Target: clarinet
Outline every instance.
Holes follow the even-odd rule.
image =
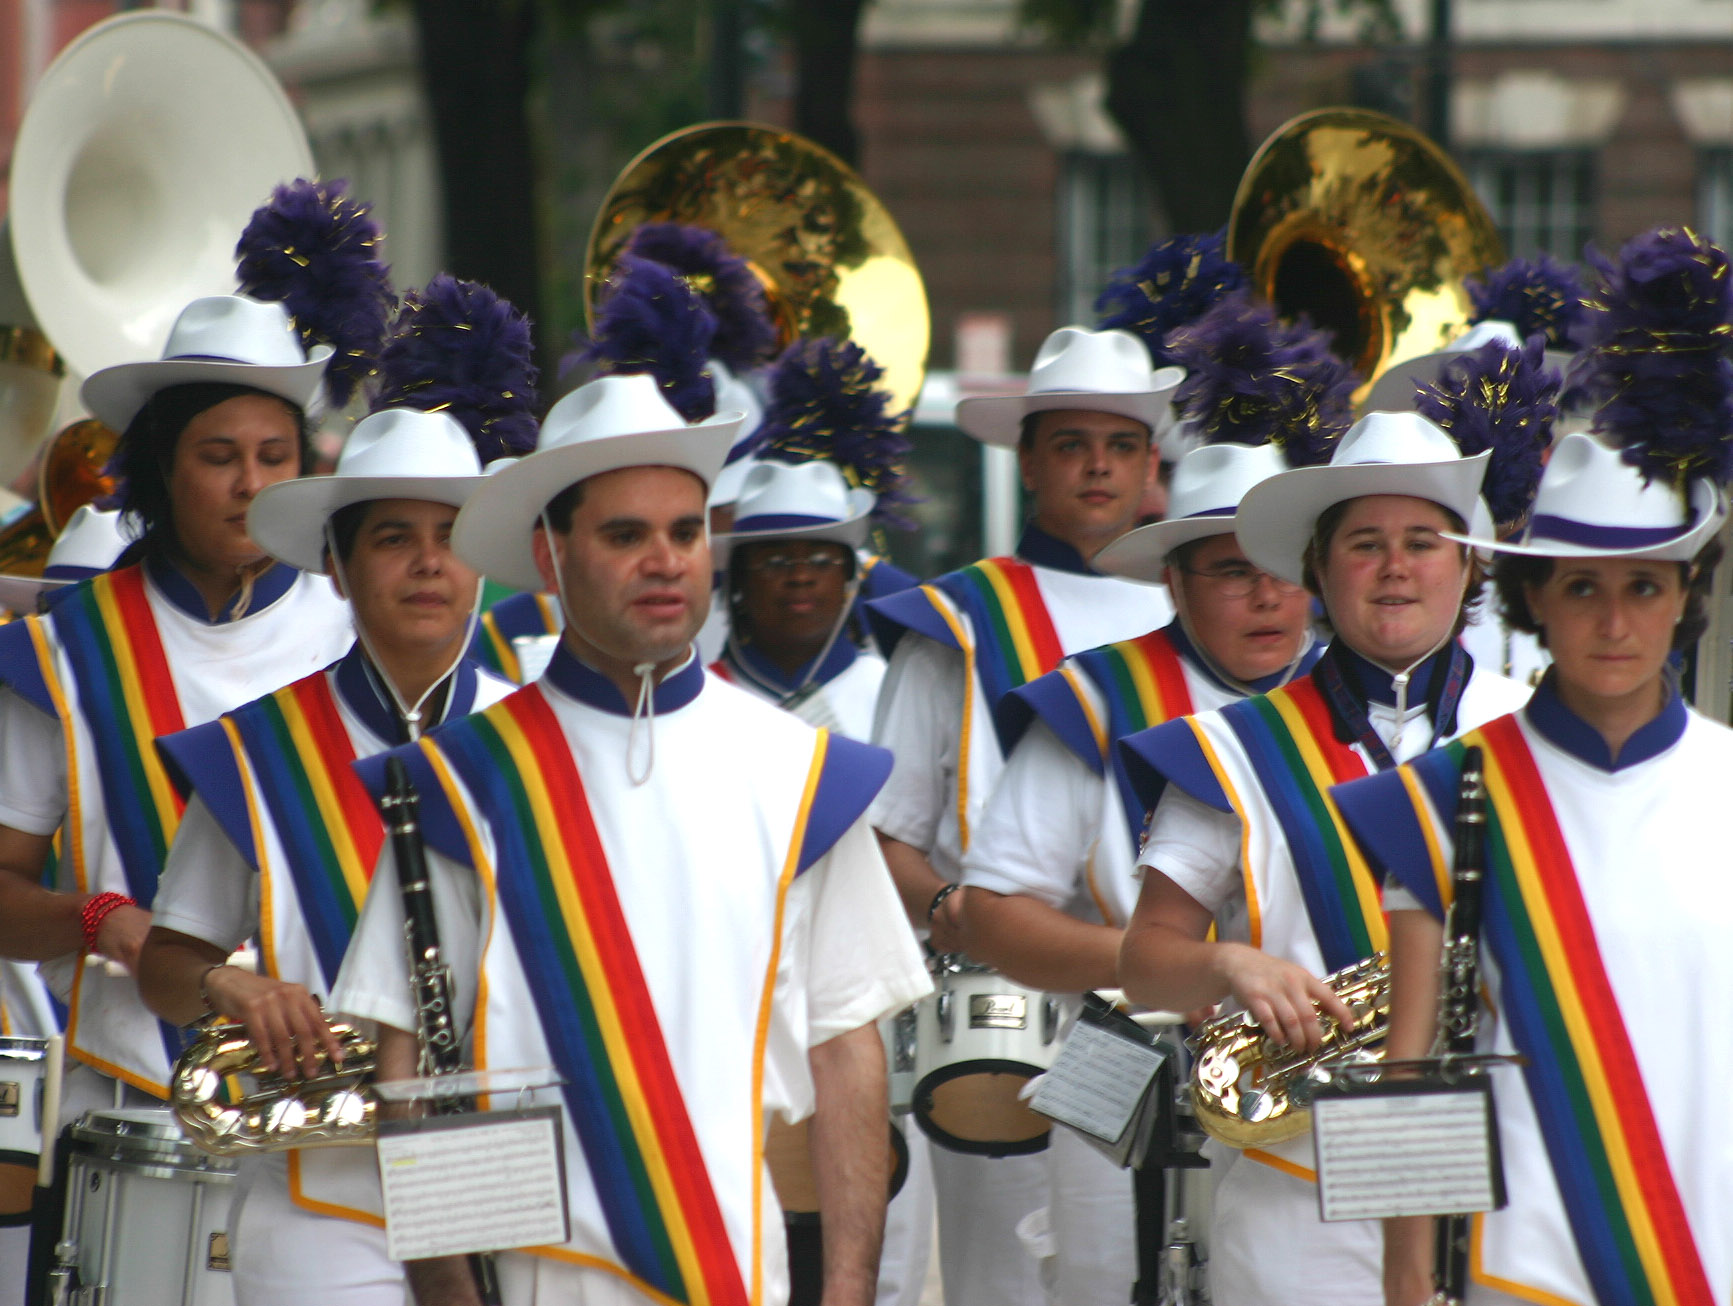
[[[1479,942],[1483,884],[1486,813],[1486,795],[1481,748],[1472,745],[1464,750],[1454,833],[1455,849],[1452,879],[1453,897],[1446,914],[1440,969],[1437,1051],[1446,1057],[1473,1053],[1478,1029]],[[1431,1303],[1457,1305],[1467,1292],[1469,1244],[1473,1217],[1458,1214],[1441,1217],[1436,1224],[1434,1269],[1437,1291]]]
[[[442,954],[419,821],[419,800],[403,760],[394,756],[386,760],[386,789],[381,805],[388,828],[404,911],[406,939],[410,960],[410,985],[417,1014],[419,1055],[418,1073],[424,1076],[452,1075],[464,1069],[453,1016],[451,971]],[[478,1252],[467,1258],[482,1306],[502,1306],[494,1256]],[[437,1099],[434,1109],[440,1115],[462,1113],[473,1105],[468,1099],[451,1097]]]

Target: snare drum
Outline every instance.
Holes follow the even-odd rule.
[[[953,958],[941,959],[935,979],[937,991],[917,1006],[915,1116],[923,1132],[940,1145],[954,1151],[989,1156],[1025,1155],[1046,1148],[1051,1124],[1018,1097],[1030,1078],[1048,1068],[1056,1056],[1061,1013],[1058,1001],[1050,995],[1024,987],[988,968]]]
[[[44,1090],[49,1044],[45,1039],[0,1037],[0,1226],[20,1226],[29,1222],[43,1133]]]
[[[51,1300],[119,1306],[232,1306],[227,1227],[234,1175],[234,1162],[204,1153],[186,1139],[167,1109],[119,1109],[89,1112],[68,1131],[66,1213],[51,1293]]]

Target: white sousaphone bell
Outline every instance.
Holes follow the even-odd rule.
[[[281,183],[313,172],[312,151],[295,109],[267,66],[232,37],[183,14],[154,9],[122,13],[88,28],[42,74],[20,127],[10,167],[9,240],[0,239],[0,443],[0,484],[25,468],[53,421],[64,371],[80,378],[111,365],[157,357],[178,311],[193,299],[235,290],[235,244],[255,208]]]

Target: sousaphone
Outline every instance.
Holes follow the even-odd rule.
[[[750,123],[724,122],[700,125],[671,134],[648,147],[618,176],[599,212],[586,255],[586,301],[593,322],[596,295],[632,232],[645,223],[674,222],[703,227],[720,234],[733,252],[748,261],[764,285],[783,346],[801,338],[828,337],[853,340],[883,368],[893,410],[911,408],[923,380],[931,327],[924,286],[907,243],[889,212],[851,168],[826,149],[794,133]]]
[[[1364,378],[1357,401],[1390,365],[1440,349],[1467,329],[1472,310],[1464,280],[1505,262],[1503,246],[1489,215],[1456,165],[1435,143],[1411,126],[1382,114],[1352,108],[1328,108],[1301,115],[1282,126],[1260,147],[1240,181],[1228,227],[1227,254],[1246,268],[1256,290],[1288,318],[1303,314],[1335,336],[1336,352]]]

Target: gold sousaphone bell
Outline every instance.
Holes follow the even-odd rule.
[[[784,346],[798,339],[825,337],[853,340],[884,369],[893,411],[911,407],[921,387],[931,330],[924,286],[908,246],[894,219],[855,171],[826,149],[794,133],[745,122],[720,122],[691,127],[658,140],[630,163],[615,181],[598,214],[586,256],[586,305],[593,323],[597,294],[633,231],[646,223],[673,222],[706,228],[722,236],[732,252],[746,259],[762,282]]]
[[[1396,363],[1439,350],[1467,329],[1472,310],[1464,281],[1506,261],[1501,240],[1467,179],[1445,152],[1415,128],[1382,114],[1351,108],[1326,108],[1298,116],[1279,128],[1259,149],[1241,179],[1228,225],[1227,253],[1245,267],[1257,291],[1288,318],[1302,313],[1335,336],[1337,354],[1365,379],[1355,398],[1361,402],[1377,377]]]

